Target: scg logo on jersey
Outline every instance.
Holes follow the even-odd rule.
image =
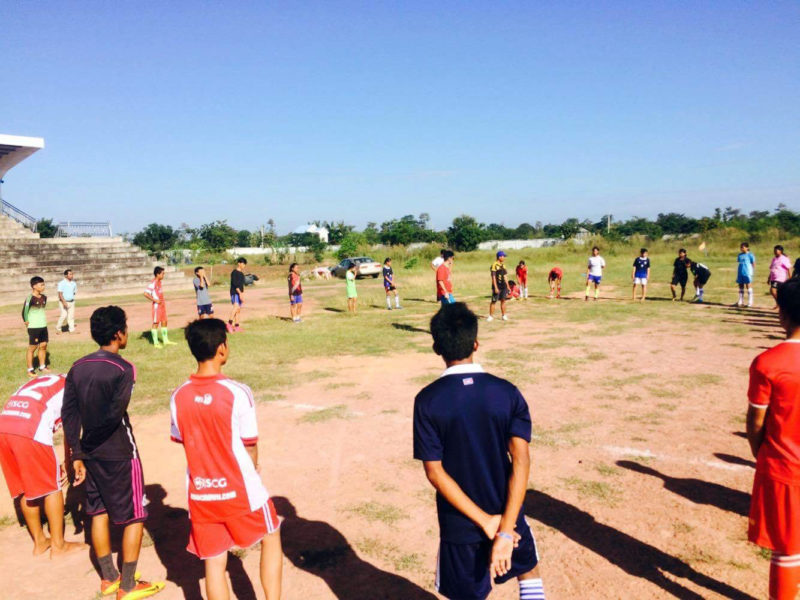
[[[227,479],[223,477],[214,479],[207,478],[195,477],[193,481],[194,485],[197,490],[210,489],[222,489],[227,487]]]
[[[205,394],[202,396],[195,396],[194,401],[197,403],[205,405],[210,405],[213,399],[212,395],[210,394]]]

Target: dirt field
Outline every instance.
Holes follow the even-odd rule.
[[[525,509],[538,542],[548,599],[653,598],[766,598],[768,559],[745,541],[746,517],[754,466],[743,434],[747,369],[755,353],[781,339],[774,310],[736,310],[714,305],[692,306],[654,300],[642,306],[608,298],[588,305],[575,297],[554,302],[540,298],[510,304],[511,322],[481,323],[479,363],[516,383],[530,403],[534,425],[531,479]],[[381,313],[399,337],[419,347],[392,355],[350,355],[344,346],[340,356],[304,358],[292,366],[294,384],[282,390],[278,398],[259,404],[261,473],[283,519],[284,597],[289,600],[432,599],[438,535],[433,493],[411,449],[413,397],[444,368],[428,347],[427,320],[437,306],[430,299],[407,300],[406,313]],[[143,461],[151,517],[139,566],[146,578],[169,580],[162,599],[201,599],[202,565],[183,550],[188,532],[182,448],[169,442],[169,416],[164,410],[132,418]],[[9,600],[58,597],[85,600],[97,597],[98,579],[85,553],[61,559],[32,558],[26,532],[8,517],[0,532],[2,599]],[[232,557],[229,566],[237,599],[263,598],[257,579],[258,550],[252,549]],[[286,314],[283,290],[262,287],[248,297],[247,317]],[[308,295],[306,328],[326,319],[348,319],[325,308],[326,300]],[[170,313],[174,325],[192,317],[192,298],[171,300]],[[17,314],[0,315],[0,333],[7,339],[21,337]],[[131,312],[131,329],[147,329],[147,316],[139,301]],[[77,312],[83,331],[64,344],[87,339],[88,306]],[[518,598],[515,582],[497,588],[492,599]],[[233,355],[232,361],[250,361],[254,370],[271,369],[256,358]],[[14,514],[2,483],[0,515]],[[164,352],[166,359],[187,351],[179,345]],[[68,539],[80,539],[85,535],[69,524]],[[486,308],[482,298],[471,303],[484,313]],[[181,354],[181,378],[188,360]],[[633,316],[617,320],[620,309]]]

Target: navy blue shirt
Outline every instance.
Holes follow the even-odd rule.
[[[633,266],[635,270],[635,277],[640,278],[647,278],[647,272],[650,267],[650,259],[639,256],[633,261]]]
[[[443,376],[423,389],[416,397],[414,411],[414,458],[424,461],[441,461],[444,469],[476,504],[489,514],[502,514],[505,510],[508,482],[512,470],[508,450],[510,437],[518,437],[531,442],[531,419],[527,403],[517,388],[510,382],[484,372],[478,364],[456,366],[447,370]],[[456,509],[437,493],[437,506],[441,540],[448,543],[467,544],[485,541],[486,537],[481,528]],[[524,514],[521,510],[517,520],[517,528],[525,526]]]

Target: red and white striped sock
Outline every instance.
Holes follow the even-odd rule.
[[[769,596],[770,600],[795,600],[798,592],[798,585],[800,585],[800,554],[788,555],[773,552],[770,568],[769,589]]]

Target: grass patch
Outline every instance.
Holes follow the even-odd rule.
[[[651,411],[642,415],[629,415],[624,417],[623,420],[630,422],[641,423],[641,424],[657,426],[663,424],[663,415],[659,413]]]
[[[720,376],[715,374],[705,373],[700,374],[691,375],[691,381],[696,385],[716,385],[721,383],[725,380]]]
[[[551,429],[545,429],[534,425],[531,438],[531,444],[551,447],[562,446],[574,447],[581,443],[575,436],[571,435],[589,426],[588,424],[576,422],[577,423],[568,423],[557,428]]]
[[[413,553],[403,553],[399,547],[391,543],[384,542],[376,538],[361,538],[355,542],[356,549],[370,558],[384,561],[391,564],[395,571],[419,572],[424,570],[422,558],[419,554]]]
[[[5,516],[0,516],[0,530],[9,527],[18,523],[17,518],[12,516],[7,515]]]
[[[620,500],[621,494],[617,488],[607,483],[581,479],[577,477],[571,477],[563,480],[564,484],[577,492],[583,498],[594,498],[609,506],[616,506]]]
[[[307,413],[298,419],[298,423],[317,423],[340,419],[346,419],[353,418],[346,405],[336,405],[334,406],[314,411]]]
[[[391,526],[401,520],[409,518],[409,515],[402,509],[393,505],[372,501],[349,506],[345,511],[359,516],[370,522],[381,522]]]
[[[692,526],[684,522],[676,522],[672,524],[675,535],[687,534],[691,533],[695,528]]]
[[[617,467],[602,463],[595,465],[595,470],[602,475],[608,477],[613,477],[621,475],[621,470]]]
[[[679,405],[672,403],[658,403],[656,406],[657,408],[671,412],[677,409]]]

